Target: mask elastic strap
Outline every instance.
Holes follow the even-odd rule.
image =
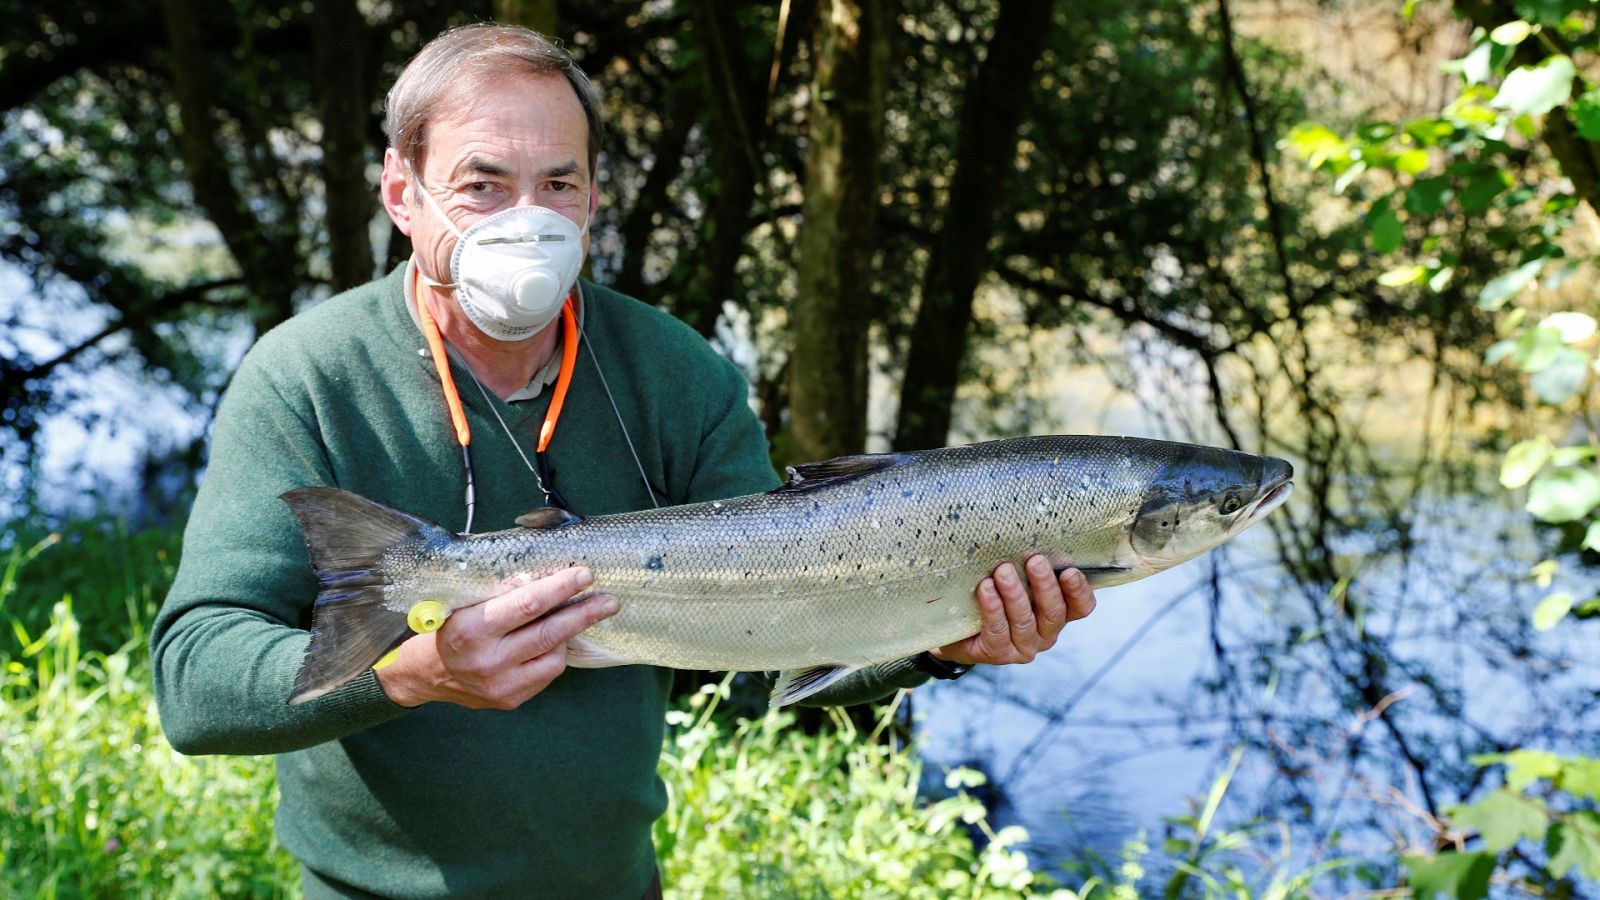
[[[421,194],[425,202],[433,212],[459,240],[464,240],[464,234],[445,213],[437,201],[421,182],[409,160],[404,164],[415,190]],[[418,273],[421,281],[431,287],[447,289],[454,289],[457,285],[453,282],[443,282],[435,280],[422,273],[419,266]]]

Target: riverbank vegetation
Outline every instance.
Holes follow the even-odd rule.
[[[1345,893],[1600,897],[1600,591],[1600,304],[1600,28],[1590,0],[1359,0],[1339,3],[1154,0],[796,0],[789,2],[221,3],[0,1],[0,187],[0,484],[10,524],[0,531],[0,894],[291,893],[297,874],[272,841],[270,761],[179,758],[163,743],[151,704],[144,635],[180,551],[175,525],[202,470],[207,422],[244,347],[277,322],[406,259],[410,248],[376,211],[370,174],[382,150],[380,91],[421,40],[454,23],[500,15],[561,35],[604,89],[609,120],[590,275],[682,317],[744,368],[777,463],[1037,432],[1134,432],[1282,455],[1297,466],[1296,496],[1268,521],[1258,559],[1215,554],[1091,673],[1032,695],[981,673],[957,683],[964,719],[985,722],[970,769],[939,770],[899,742],[888,710],[797,729],[713,685],[679,698],[662,763],[674,805],[656,831],[665,876],[687,895],[1280,896]],[[1049,752],[1068,731],[1115,743],[1200,748],[1189,806],[1139,810],[1139,823],[1080,819],[1057,845],[1017,830],[1017,793],[1047,794],[1069,779]],[[1163,696],[1115,665],[1181,603],[1200,607],[1184,659],[1149,659]],[[1078,714],[1122,675],[1123,691],[1172,715],[1136,708],[1111,727]],[[1072,779],[1127,786],[1154,776],[1092,758]],[[1083,654],[1113,613],[1106,603],[1071,639]]]

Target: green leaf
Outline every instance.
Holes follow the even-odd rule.
[[[1487,896],[1489,882],[1495,868],[1495,858],[1489,853],[1443,853],[1432,857],[1416,855],[1402,857],[1402,861],[1409,871],[1408,881],[1417,900],[1434,900],[1440,894],[1459,900],[1481,900]]]
[[[1562,348],[1551,362],[1531,377],[1530,382],[1540,400],[1546,404],[1557,405],[1565,401],[1579,391],[1587,375],[1591,359],[1586,353],[1570,348]],[[1540,327],[1539,332],[1550,330]]]
[[[1516,20],[1499,26],[1489,33],[1489,39],[1495,43],[1506,46],[1514,46],[1521,43],[1525,39],[1535,30],[1533,25],[1523,20]]]
[[[1553,329],[1533,328],[1525,331],[1517,338],[1514,358],[1524,372],[1533,373],[1541,371],[1556,361],[1565,348],[1558,332]]]
[[[1600,880],[1600,814],[1588,811],[1579,811],[1565,815],[1562,821],[1552,826],[1549,833],[1549,866],[1551,873],[1558,877],[1565,877],[1575,869],[1581,872],[1586,878]]]
[[[1588,140],[1600,140],[1600,88],[1586,92],[1574,101],[1569,110],[1577,126],[1580,136]]]
[[[1571,59],[1563,54],[1548,58],[1536,66],[1518,67],[1507,76],[1490,105],[1506,110],[1513,116],[1544,114],[1568,101],[1576,72]]]
[[[1321,168],[1326,163],[1333,163],[1336,170],[1341,170],[1351,162],[1349,147],[1341,135],[1319,123],[1308,122],[1295,125],[1284,138],[1283,145],[1290,149],[1313,169]]]
[[[1500,756],[1499,760],[1507,765],[1508,769],[1506,783],[1510,790],[1520,792],[1540,778],[1553,779],[1561,772],[1562,759],[1551,752],[1541,750],[1519,749]]]
[[[1542,521],[1558,523],[1580,520],[1600,504],[1600,475],[1587,468],[1562,468],[1543,472],[1530,483],[1527,510]]]
[[[1413,148],[1398,155],[1395,161],[1395,168],[1400,172],[1411,175],[1416,175],[1427,169],[1428,163],[1428,153],[1422,149]]]
[[[1426,274],[1426,270],[1420,264],[1410,266],[1403,266],[1384,273],[1377,279],[1379,284],[1388,287],[1398,287],[1416,283],[1422,280]]]
[[[1545,265],[1546,258],[1539,258],[1526,263],[1515,270],[1492,279],[1480,291],[1477,303],[1479,308],[1488,311],[1496,311],[1534,280]]]
[[[1541,327],[1554,328],[1561,333],[1563,341],[1569,344],[1578,343],[1592,336],[1597,331],[1597,324],[1594,318],[1584,313],[1568,311],[1561,311],[1547,316],[1541,323]]]
[[[1517,352],[1517,341],[1513,339],[1505,339],[1494,343],[1485,351],[1485,364],[1492,365],[1512,356]]]
[[[1406,210],[1414,215],[1427,216],[1435,214],[1442,210],[1446,201],[1451,194],[1451,180],[1443,175],[1417,180],[1406,192],[1404,206]]]
[[[1546,559],[1536,564],[1530,568],[1528,575],[1540,588],[1548,588],[1553,582],[1554,577],[1559,571],[1559,565],[1554,559]]]
[[[1493,56],[1496,45],[1491,42],[1485,41],[1477,44],[1471,52],[1459,61],[1459,66],[1462,77],[1471,85],[1483,84],[1491,77],[1494,67]]]
[[[1442,293],[1453,279],[1455,270],[1453,266],[1445,266],[1434,272],[1427,280],[1428,287],[1435,293]]]
[[[1403,228],[1390,203],[1390,198],[1386,196],[1376,203],[1366,217],[1373,249],[1380,254],[1385,254],[1393,251],[1399,247],[1403,239]]]
[[[1526,799],[1503,788],[1492,792],[1474,804],[1457,808],[1452,817],[1452,825],[1477,830],[1480,834],[1486,849],[1493,853],[1499,853],[1513,846],[1522,838],[1537,840],[1543,837],[1549,825],[1549,815],[1542,802]]]
[[[1548,439],[1540,437],[1519,442],[1508,450],[1502,464],[1500,475],[1500,484],[1509,489],[1517,489],[1527,484],[1549,458],[1552,446]]]
[[[1496,196],[1503,192],[1512,182],[1511,176],[1503,170],[1492,168],[1483,168],[1471,175],[1460,193],[1459,198],[1463,209],[1469,212],[1481,212],[1487,209]]]
[[[1537,631],[1546,631],[1552,629],[1566,617],[1573,607],[1574,599],[1570,593],[1558,592],[1545,597],[1535,608],[1532,615],[1532,622]]]
[[[1584,539],[1582,543],[1583,548],[1595,551],[1600,553],[1600,518],[1595,521],[1590,523]]]
[[[1600,800],[1600,759],[1585,757],[1575,757],[1563,761],[1559,782],[1561,788],[1569,793],[1594,800]]]

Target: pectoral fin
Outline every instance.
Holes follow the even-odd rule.
[[[787,670],[781,673],[772,691],[768,705],[775,707],[790,705],[817,693],[860,668],[859,666],[840,666],[824,665],[810,668]]]

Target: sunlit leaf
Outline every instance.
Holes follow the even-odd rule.
[[[1534,280],[1545,265],[1546,258],[1539,258],[1526,263],[1511,272],[1499,276],[1489,281],[1480,291],[1477,303],[1479,308],[1490,311],[1497,310]]]
[[[1600,553],[1600,518],[1589,524],[1584,540],[1582,543],[1583,548],[1595,551]]]
[[[1541,520],[1554,523],[1569,522],[1581,519],[1600,504],[1600,475],[1588,468],[1563,468],[1544,471],[1530,483],[1527,510]]]
[[[1580,312],[1564,311],[1551,314],[1542,321],[1541,327],[1553,328],[1560,332],[1564,341],[1569,344],[1581,342],[1594,334],[1598,328],[1595,318]]]
[[[1569,348],[1562,348],[1551,362],[1539,370],[1529,381],[1542,402],[1553,405],[1561,404],[1578,392],[1587,376],[1591,359],[1586,353]],[[1541,328],[1541,332],[1549,329]]]
[[[1600,759],[1585,757],[1575,757],[1564,761],[1560,775],[1560,787],[1569,793],[1594,800],[1600,800]]]
[[[1521,43],[1525,39],[1534,31],[1534,26],[1525,21],[1518,20],[1501,25],[1490,32],[1489,39],[1498,44],[1508,46],[1514,46]]]
[[[1520,749],[1504,754],[1500,759],[1508,766],[1507,787],[1514,791],[1522,791],[1538,779],[1552,779],[1560,773],[1562,765],[1562,759],[1551,752],[1540,750]]]
[[[1541,802],[1525,798],[1506,789],[1499,789],[1470,805],[1460,807],[1452,814],[1451,821],[1454,826],[1478,831],[1487,850],[1498,853],[1513,846],[1524,837],[1534,841],[1542,838],[1549,825],[1549,815]]]
[[[1408,871],[1408,880],[1414,896],[1420,900],[1434,900],[1440,893],[1456,900],[1480,900],[1487,896],[1489,882],[1495,868],[1495,859],[1491,853],[1443,853],[1433,857],[1417,855],[1401,857]]]
[[[1435,271],[1427,280],[1428,287],[1435,293],[1443,292],[1453,280],[1455,270],[1453,266],[1446,266]]]
[[[1554,559],[1546,559],[1536,564],[1530,568],[1528,575],[1540,588],[1547,588],[1552,584],[1554,576],[1559,572],[1559,565]]]
[[[1426,170],[1428,165],[1428,155],[1426,151],[1421,149],[1412,149],[1399,154],[1395,161],[1395,168],[1404,174],[1414,175]]]
[[[1563,54],[1548,58],[1536,66],[1518,67],[1507,76],[1491,105],[1504,109],[1514,116],[1541,115],[1567,102],[1570,97],[1573,80],[1576,73],[1571,59]]]
[[[1588,811],[1578,811],[1566,815],[1563,821],[1552,826],[1549,833],[1549,866],[1551,873],[1559,877],[1565,877],[1576,869],[1589,879],[1600,879],[1600,814]]]
[[[1333,162],[1335,168],[1341,170],[1351,162],[1349,147],[1341,135],[1324,125],[1309,122],[1295,125],[1283,139],[1283,145],[1290,149],[1312,168],[1320,168],[1326,163]]]
[[[1416,283],[1422,280],[1426,274],[1426,270],[1421,266],[1414,265],[1410,266],[1403,266],[1386,272],[1378,277],[1378,284],[1388,287],[1398,287]]]
[[[1527,373],[1537,373],[1554,363],[1566,349],[1558,331],[1539,327],[1525,330],[1517,339],[1513,357],[1521,368]]]
[[[1569,592],[1558,592],[1545,597],[1535,608],[1532,615],[1532,623],[1538,631],[1547,631],[1559,624],[1573,608],[1574,598]]]
[[[1491,77],[1493,70],[1493,55],[1496,45],[1486,41],[1478,43],[1468,55],[1459,61],[1459,70],[1463,78],[1471,85],[1483,84]]]
[[[1520,441],[1508,450],[1502,464],[1500,475],[1500,484],[1509,489],[1515,489],[1526,485],[1545,463],[1549,458],[1552,446],[1548,439],[1541,437]]]
[[[1485,362],[1489,365],[1494,365],[1507,358],[1511,357],[1516,351],[1518,342],[1514,339],[1504,339],[1491,345],[1485,352]]]

